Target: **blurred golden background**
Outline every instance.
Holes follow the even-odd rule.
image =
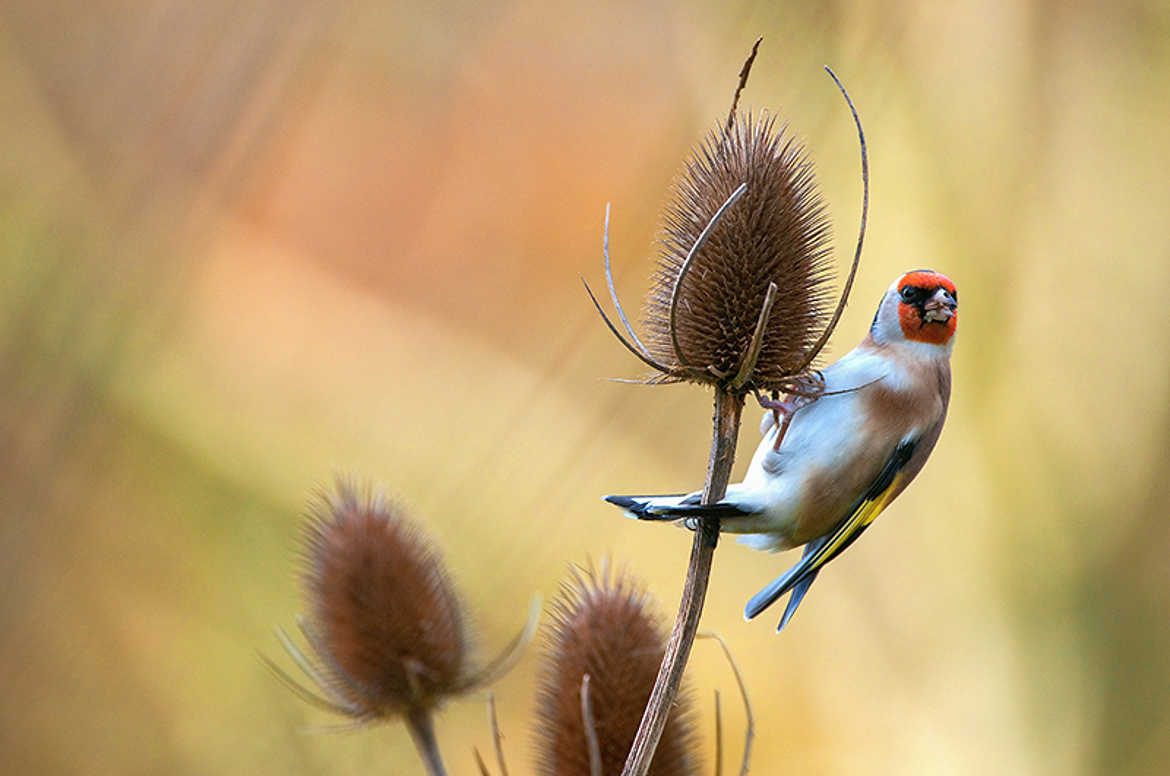
[[[1165,2],[755,3],[337,3],[273,0],[129,3],[16,0],[0,10],[0,541],[1,758],[8,773],[422,773],[406,732],[396,725],[337,736],[303,731],[329,722],[267,676],[254,653],[280,655],[272,628],[291,625],[302,606],[295,569],[300,517],[310,492],[341,470],[384,485],[439,541],[490,654],[520,626],[534,591],[552,597],[569,564],[606,556],[636,568],[672,618],[690,545],[685,532],[623,520],[599,494],[684,491],[701,485],[709,440],[710,395],[692,387],[643,388],[604,380],[644,374],[596,320],[577,275],[600,287],[603,207],[613,202],[612,243],[618,289],[635,310],[647,286],[662,199],[690,146],[725,115],[739,68],[755,36],[765,36],[743,106],[778,111],[807,142],[834,219],[839,266],[851,251],[861,197],[854,127],[822,64],[830,62],[851,90],[868,132],[873,196],[866,256],[830,359],[860,340],[884,287],[903,270],[932,266],[957,281],[963,301],[950,423],[921,478],[820,582],[782,638],[770,618],[743,623],[743,601],[797,558],[756,553],[727,540],[717,554],[704,626],[727,637],[746,672],[759,723],[753,773],[1160,774],[1170,767],[1170,428],[1170,244],[1165,225],[1170,206],[1170,7]],[[529,773],[534,653],[495,686],[511,769]],[[689,673],[710,747],[714,688],[723,693],[730,766],[744,721],[718,649],[700,641]],[[474,773],[471,746],[491,749],[482,697],[449,707],[437,724],[452,773]],[[758,437],[755,410],[746,412],[736,472],[742,472]]]

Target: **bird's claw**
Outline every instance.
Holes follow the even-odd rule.
[[[796,411],[816,401],[825,392],[825,383],[822,373],[818,370],[794,379],[787,391],[783,400],[778,399],[778,392],[774,391],[772,397],[767,397],[757,392],[756,397],[762,408],[773,412],[774,422],[778,429],[773,445],[773,450],[778,451],[793,415]]]

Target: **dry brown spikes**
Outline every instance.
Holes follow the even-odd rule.
[[[810,347],[800,347],[801,355],[778,372],[770,360],[761,373],[753,374],[762,352],[780,353],[794,345],[776,345],[777,331],[784,331],[792,344],[800,341],[799,329],[810,326],[813,318],[792,319],[788,311],[780,329],[767,334],[768,317],[779,295],[770,303],[761,304],[753,318],[755,325],[746,351],[730,343],[723,346],[741,354],[734,364],[723,366],[713,363],[697,364],[682,338],[679,321],[683,285],[699,254],[733,202],[748,193],[737,188],[707,221],[703,230],[691,243],[677,269],[670,271],[663,332],[668,349],[658,353],[638,336],[624,311],[613,282],[609,243],[610,207],[607,203],[603,244],[604,265],[610,297],[625,334],[620,331],[609,318],[583,278],[583,282],[594,305],[611,332],[636,357],[659,374],[643,382],[675,382],[686,380],[724,384],[735,392],[762,387],[786,389],[791,380],[803,375],[822,351],[839,322],[849,298],[858,269],[867,223],[869,195],[867,147],[859,116],[849,94],[834,72],[825,66],[846,101],[857,128],[861,153],[863,202],[857,242],[848,273],[831,316]],[[812,190],[811,165],[791,139],[780,145],[777,138],[776,154],[785,154],[798,198],[808,196],[806,223],[810,232],[808,250],[816,256],[822,250],[817,243],[828,228],[821,222],[823,209]],[[729,133],[736,127],[735,107],[756,53],[758,40],[740,73],[741,78],[722,138],[711,138],[698,161],[704,164],[719,164],[724,154],[740,148],[739,143],[755,143],[761,140]],[[805,282],[815,319],[817,288],[825,275],[812,264],[808,281],[789,282],[786,295]],[[765,133],[771,123],[761,126]]]
[[[726,387],[739,394],[749,385],[770,388],[792,373],[818,335],[830,277],[827,218],[804,149],[772,118],[736,117],[730,130],[710,132],[691,157],[676,182],[665,215],[659,259],[647,305],[647,349],[656,361],[671,367],[676,378]],[[779,289],[760,337],[754,337],[771,283]],[[728,383],[746,363],[754,340],[761,348],[753,366],[736,386]],[[728,196],[747,183],[735,208],[725,207]],[[714,380],[687,369],[693,365],[720,377]]]

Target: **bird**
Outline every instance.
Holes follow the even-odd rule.
[[[958,291],[947,275],[925,269],[906,272],[893,282],[882,297],[867,335],[858,346],[814,376],[814,389],[789,393],[782,402],[760,397],[766,413],[760,427],[763,436],[742,482],[729,486],[723,500],[702,506],[701,492],[668,496],[607,496],[603,498],[636,519],[680,521],[693,529],[700,518],[719,517],[721,531],[739,534],[739,542],[756,549],[776,552],[805,546],[800,560],[749,600],[743,613],[748,621],[791,592],[776,632],[784,630],[823,567],[851,545],[920,472],[939,438],[948,410],[951,386],[950,358],[954,345],[958,313]]]

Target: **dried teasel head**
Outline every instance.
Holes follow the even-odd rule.
[[[553,605],[551,632],[546,636],[536,714],[537,772],[545,776],[588,776],[592,773],[615,774],[621,771],[653,687],[666,644],[666,636],[655,616],[652,601],[643,588],[626,573],[612,574],[605,563],[599,572],[574,570]],[[684,692],[667,723],[649,772],[658,776],[698,773],[698,759],[689,700]]]
[[[664,218],[662,247],[647,303],[645,343],[632,329],[614,291],[606,239],[604,249],[609,290],[625,335],[609,320],[590,290],[595,305],[616,337],[656,373],[647,380],[656,383],[690,381],[711,384],[739,395],[752,391],[790,390],[798,385],[831,334],[846,303],[860,257],[868,205],[868,172],[864,137],[857,114],[843,86],[829,70],[851,109],[861,141],[863,187],[862,225],[853,262],[835,309],[831,306],[832,270],[827,211],[817,190],[811,162],[802,145],[768,114],[740,116],[735,109],[755,55],[755,48],[744,66],[729,118],[692,153],[674,187]]]
[[[666,210],[661,254],[647,305],[648,350],[653,358],[667,367],[672,378],[716,383],[736,374],[748,358],[754,338],[761,340],[754,367],[742,383],[763,389],[777,388],[800,367],[824,326],[831,293],[832,272],[827,211],[817,191],[812,166],[802,146],[777,125],[774,117],[735,116],[730,125],[711,133],[686,163]],[[721,215],[697,252],[690,251],[726,200],[745,182],[744,194]],[[771,309],[765,313],[765,301],[773,284]],[[761,335],[755,333],[762,319]]]
[[[321,492],[312,506],[303,533],[303,575],[309,615],[298,622],[310,649],[307,654],[283,631],[277,632],[286,650],[309,679],[313,689],[304,686],[266,658],[265,663],[296,693],[310,702],[360,723],[403,716],[409,719],[429,714],[446,700],[493,679],[507,669],[534,630],[535,616],[500,657],[481,667],[473,659],[467,617],[435,547],[404,514],[402,509],[374,492],[361,492],[351,481],[339,480],[333,492]]]

